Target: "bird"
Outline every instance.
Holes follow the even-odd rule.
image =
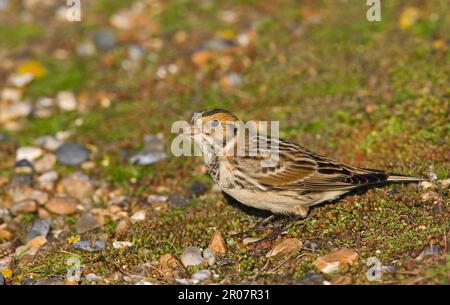
[[[356,190],[379,186],[390,182],[417,183],[425,179],[391,173],[384,171],[357,167],[336,161],[312,151],[296,143],[255,131],[251,132],[245,131],[246,125],[235,115],[229,111],[222,109],[212,109],[194,113],[189,124],[182,133],[192,139],[199,146],[208,172],[222,191],[244,205],[257,209],[270,211],[274,215],[306,217],[310,207],[326,202],[335,200],[346,194]]]

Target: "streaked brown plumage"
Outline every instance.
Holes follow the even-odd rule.
[[[202,112],[193,116],[190,128],[185,132],[194,137],[195,142],[201,146],[206,165],[211,176],[223,191],[243,204],[260,209],[268,210],[277,214],[293,214],[305,217],[309,207],[327,201],[333,200],[355,189],[376,186],[386,182],[420,182],[421,178],[403,176],[389,173],[381,170],[375,170],[360,168],[337,162],[313,152],[297,144],[277,138],[270,138],[260,135],[245,138],[244,155],[225,155],[219,154],[213,149],[220,145],[227,152],[236,152],[239,125],[231,122],[240,122],[236,116],[225,110],[215,109]],[[261,167],[261,161],[270,160],[270,152],[266,149],[256,151],[256,155],[250,155],[252,144],[261,143],[262,139],[266,141],[269,149],[275,147],[279,155],[278,162],[272,166],[266,167]],[[225,138],[232,140],[226,143]]]

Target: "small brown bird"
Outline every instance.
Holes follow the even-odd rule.
[[[200,147],[209,173],[220,188],[224,192],[243,204],[259,209],[268,210],[275,214],[306,216],[309,207],[324,202],[333,200],[355,189],[377,186],[387,182],[421,182],[421,178],[398,175],[379,170],[360,168],[337,162],[313,152],[297,144],[277,138],[256,134],[246,137],[242,123],[235,115],[228,111],[220,109],[216,109],[194,114],[189,127],[185,129],[184,133],[190,135]],[[267,143],[264,149],[259,149],[262,143]],[[278,156],[272,163],[273,156]]]

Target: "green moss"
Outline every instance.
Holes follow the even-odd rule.
[[[67,62],[61,62],[51,58],[41,58],[40,60],[44,65],[46,69],[46,74],[41,78],[34,80],[26,89],[26,94],[34,97],[43,96],[53,96],[60,91],[64,90],[77,91],[89,80],[89,73],[87,69],[87,62],[79,60],[74,60]]]
[[[21,24],[0,24],[0,46],[11,48],[19,47],[35,41],[43,35],[44,31],[42,27],[37,24],[19,23]]]

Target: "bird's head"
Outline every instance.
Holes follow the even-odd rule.
[[[221,109],[214,109],[196,113],[194,114],[190,122],[190,126],[184,129],[183,133],[193,138],[197,145],[199,145],[204,154],[212,154],[216,155],[225,154],[226,151],[234,146],[236,142],[239,120],[235,115],[228,111]]]

